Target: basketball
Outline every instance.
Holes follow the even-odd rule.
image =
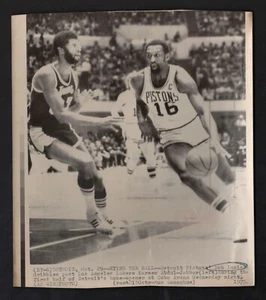
[[[189,151],[189,152],[186,159],[186,167],[189,174],[196,177],[202,177],[207,176],[214,172],[218,166],[218,159],[217,155],[213,149],[204,147],[196,147]]]

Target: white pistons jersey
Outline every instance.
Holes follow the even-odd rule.
[[[148,105],[149,111],[149,115],[153,121],[154,125],[158,131],[162,131],[169,130],[182,127],[189,123],[196,118],[197,114],[190,101],[186,93],[179,92],[175,81],[176,73],[180,67],[174,65],[170,65],[168,76],[163,86],[158,88],[153,86],[151,76],[151,71],[149,66],[144,69],[144,82],[143,89],[141,95],[141,99]]]

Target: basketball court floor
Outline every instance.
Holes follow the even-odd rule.
[[[250,243],[233,243],[229,234],[220,229],[230,221],[227,216],[222,217],[202,201],[188,188],[182,184],[174,172],[165,165],[158,166],[156,182],[151,183],[144,165],[140,165],[133,175],[128,175],[125,167],[112,167],[102,171],[108,194],[108,203],[109,211],[116,223],[116,227],[112,236],[97,234],[86,221],[85,214],[85,204],[76,182],[77,174],[73,172],[67,172],[63,169],[58,173],[42,173],[34,171],[28,178],[27,198],[29,202],[30,264],[53,264],[78,267],[94,265],[96,261],[98,265],[120,265],[124,263],[135,265],[162,265],[171,263],[177,265],[211,265],[226,262],[237,261],[248,262],[248,247],[251,247]],[[236,168],[238,190],[245,186],[245,168]],[[243,230],[247,229],[243,219],[236,217]],[[238,202],[244,200],[239,193]]]

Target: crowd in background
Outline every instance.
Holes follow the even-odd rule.
[[[216,11],[200,11],[187,13],[178,11],[157,11],[152,12],[138,11],[125,11],[123,12],[107,12],[103,13],[99,12],[87,13],[82,12],[78,13],[62,13],[32,14],[27,16],[28,29],[37,34],[54,34],[59,31],[64,30],[71,30],[75,32],[79,35],[102,36],[109,36],[113,33],[115,29],[122,25],[174,25],[187,24],[189,18],[195,18],[198,34],[202,36],[223,36],[244,35],[245,15],[243,12]]]
[[[235,36],[244,35],[245,23],[245,14],[242,12],[229,11],[225,12],[213,11],[196,11],[196,17],[198,30],[198,34],[202,36]]]
[[[70,30],[75,32],[79,35],[100,36],[108,36],[112,35],[115,29],[122,25],[179,25],[184,23],[184,17],[183,12],[171,11],[173,12],[152,12],[130,11],[128,12],[107,12],[103,13],[99,12],[87,13],[62,13],[54,14],[50,13],[37,15],[33,14],[27,16],[28,28],[32,33],[41,34],[53,34],[63,30]]]
[[[44,39],[42,34],[37,42],[35,42],[31,33],[28,34],[27,43],[27,79],[29,90],[30,88],[31,80],[38,69],[45,65],[54,61],[54,56],[52,52],[52,44],[47,40],[46,42]]]
[[[121,132],[116,133],[105,131],[97,133],[89,132],[84,138],[84,142],[86,147],[90,153],[95,162],[97,168],[102,169],[107,167],[118,166],[126,166],[126,149],[125,142],[122,136]]]
[[[219,132],[221,145],[232,155],[230,159],[232,165],[239,166],[246,166],[246,120],[244,114],[239,114],[236,119],[234,116],[233,118],[223,116],[222,118],[223,120],[218,128]]]
[[[234,100],[245,99],[245,47],[244,42],[233,42],[229,45],[222,43],[221,45],[213,44],[203,44],[197,48],[193,47],[190,51],[190,57],[192,65],[195,71],[195,78],[198,84],[200,92],[205,100]],[[115,34],[110,39],[108,47],[102,47],[96,42],[91,46],[86,47],[83,51],[81,62],[76,67],[80,80],[80,88],[96,90],[95,96],[96,100],[107,100],[116,101],[117,97],[125,88],[124,80],[126,75],[135,70],[140,70],[146,66],[146,62],[143,49],[137,49],[131,44],[125,44],[121,46],[117,44]],[[31,34],[27,40],[28,64],[28,72],[27,74],[29,86],[35,72],[42,66],[53,61],[52,46],[49,41],[45,41],[41,35],[38,43],[35,44]],[[178,55],[176,51],[172,51],[172,55],[169,63],[178,64]]]
[[[134,70],[142,69],[145,65],[145,59],[143,55],[143,51],[135,49],[131,44],[127,44],[120,46],[117,44],[115,35],[113,35],[110,40],[108,47],[101,48],[96,41],[93,46],[84,49],[83,57],[83,61],[77,68],[77,70],[80,75],[80,81],[81,89],[88,88],[98,91],[99,100],[107,100],[116,101],[118,96],[125,88],[124,80],[126,75]]]
[[[207,44],[202,43],[200,47],[193,47],[190,51],[190,57],[196,76],[195,76],[200,90],[205,100],[236,100],[245,99],[245,48],[244,41],[240,42],[233,41],[229,45],[224,42],[220,45],[211,43]]]

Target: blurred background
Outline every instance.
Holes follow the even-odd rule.
[[[245,67],[245,14],[241,12],[201,11],[133,11],[129,12],[110,12],[46,14],[27,15],[27,72],[28,90],[30,91],[32,77],[40,67],[55,60],[51,51],[54,33],[64,30],[72,30],[78,34],[82,45],[82,57],[76,68],[80,81],[80,89],[90,89],[95,90],[95,99],[83,110],[82,114],[104,116],[108,115],[119,94],[126,89],[124,82],[126,75],[135,70],[139,70],[145,67],[145,58],[143,50],[147,42],[153,39],[161,39],[167,42],[171,50],[171,58],[170,63],[179,65],[185,68],[195,80],[204,99],[209,105],[218,126],[221,144],[231,155],[231,165],[245,167],[246,163]],[[126,164],[126,148],[121,132],[116,133],[105,131],[85,131],[80,128],[79,133],[83,135],[85,142],[99,169],[116,166],[122,166]],[[161,147],[157,144],[158,160],[164,161]],[[46,171],[55,173],[57,169],[52,166]],[[140,163],[145,163],[144,159],[140,154]]]

